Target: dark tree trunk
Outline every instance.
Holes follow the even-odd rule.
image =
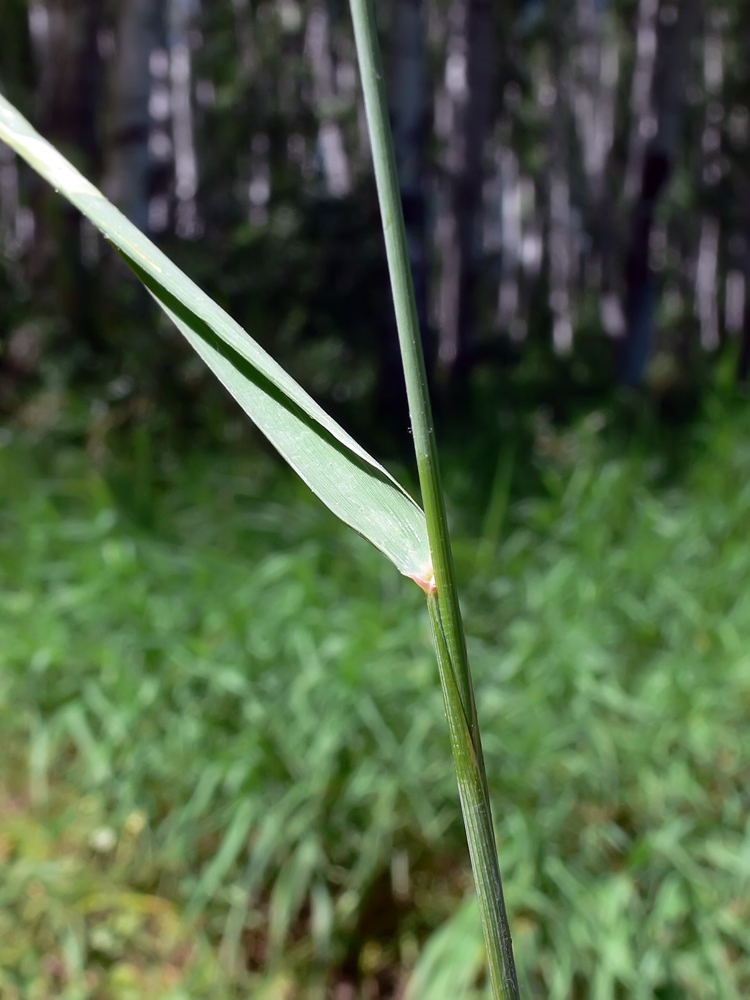
[[[26,0],[4,0],[2,10],[2,31],[0,31],[0,83],[6,96],[17,106],[27,112],[34,85],[29,27],[28,22],[29,12]]]
[[[677,18],[659,24],[656,57],[651,92],[651,112],[655,133],[647,144],[643,155],[639,196],[632,215],[629,244],[626,262],[626,332],[619,358],[620,379],[626,384],[638,386],[643,382],[654,339],[656,292],[654,276],[649,263],[650,242],[658,200],[671,176],[680,143],[690,62],[691,43],[697,32],[703,11],[703,0],[684,0],[677,10]]]
[[[742,320],[740,348],[737,371],[737,379],[739,383],[746,386],[750,378],[750,177],[744,177],[738,186],[737,198],[741,206],[740,214],[743,233],[740,245],[741,249],[741,259],[736,262],[744,275],[744,306]]]
[[[428,259],[426,224],[427,216],[425,148],[429,125],[429,80],[422,0],[397,0],[392,28],[390,107],[399,180],[420,328],[428,373],[431,378],[435,353],[428,327],[427,303]],[[403,374],[395,325],[391,322],[385,326],[379,341],[380,365],[376,405],[380,417],[394,428],[408,425]]]
[[[39,22],[33,39],[39,75],[37,124],[41,133],[92,178],[97,179],[100,171],[98,131],[98,101],[102,92],[100,58],[97,43],[103,17],[104,0],[48,0],[45,19]],[[96,346],[96,284],[90,269],[83,262],[91,257],[89,250],[93,235],[76,210],[61,201],[54,193],[39,185],[35,199],[36,226],[30,264],[31,277],[37,291],[36,300],[42,310],[62,321],[64,335],[73,342],[85,342],[91,350]]]
[[[742,335],[741,345],[737,373],[738,382],[746,386],[750,378],[750,302],[746,296],[744,311]],[[746,289],[749,287],[747,283],[750,279],[750,266],[747,266],[745,273]]]
[[[3,8],[2,27],[0,34],[0,89],[13,103],[27,114],[31,114],[34,89],[34,78],[28,12],[26,0],[8,0],[7,6]],[[30,236],[29,216],[22,205],[21,190],[22,186],[17,159],[11,148],[0,142],[0,254],[4,255],[8,276],[13,284],[20,284],[23,274],[20,259]],[[0,330],[0,339],[5,331]]]
[[[483,152],[490,125],[494,87],[497,75],[493,6],[489,0],[460,0],[452,7],[446,78],[452,121],[447,151],[445,208],[440,227],[441,272],[438,294],[439,364],[461,383],[470,366],[476,322],[476,298],[479,258],[480,213],[484,178]]]
[[[160,43],[164,21],[163,0],[120,0],[111,86],[108,162],[107,167],[107,194],[142,231],[149,230],[150,163],[149,158],[149,101],[151,90],[150,55]]]
[[[426,240],[426,200],[425,147],[429,124],[429,80],[422,0],[399,0],[394,23],[393,56],[392,121],[399,180],[421,331],[428,361],[433,355],[428,347],[427,320],[427,288],[428,256]]]

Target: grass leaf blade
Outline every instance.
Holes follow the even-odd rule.
[[[312,490],[339,517],[383,552],[404,575],[420,579],[431,576],[425,517],[421,509],[393,477],[358,445],[246,332],[175,265],[58,152],[0,95],[0,139],[9,145],[95,225],[115,245],[163,309],[255,423]]]

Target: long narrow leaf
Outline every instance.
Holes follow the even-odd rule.
[[[431,574],[425,519],[422,510],[388,472],[363,450],[240,326],[181,271],[56,150],[0,95],[0,137],[89,219],[116,246],[156,300],[253,421],[312,490],[340,519],[355,529],[392,560],[401,573],[419,580],[430,580]]]

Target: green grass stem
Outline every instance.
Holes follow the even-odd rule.
[[[426,590],[464,819],[484,931],[490,979],[495,1000],[515,1000],[519,995],[510,932],[504,900],[474,697],[449,536],[427,382],[388,112],[373,0],[350,0],[352,16],[380,207],[421,490],[432,559],[433,578],[417,580]]]

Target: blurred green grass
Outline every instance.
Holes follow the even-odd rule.
[[[481,943],[471,900],[461,904],[469,879],[440,696],[420,592],[261,457],[154,449],[143,431],[129,453],[93,461],[81,446],[40,444],[16,428],[0,450],[0,719],[4,756],[0,838],[2,939],[0,996],[91,998],[233,996],[375,998],[397,996],[417,960],[410,1000],[468,996],[481,987]],[[525,995],[554,998],[727,998],[745,996],[750,986],[750,740],[746,735],[750,704],[750,417],[741,408],[718,405],[694,432],[676,471],[641,441],[617,447],[595,418],[564,434],[539,423],[528,463],[543,489],[524,500],[508,489],[512,468],[501,454],[493,493],[474,500],[483,538],[463,536],[458,514],[456,546],[503,867]]]

